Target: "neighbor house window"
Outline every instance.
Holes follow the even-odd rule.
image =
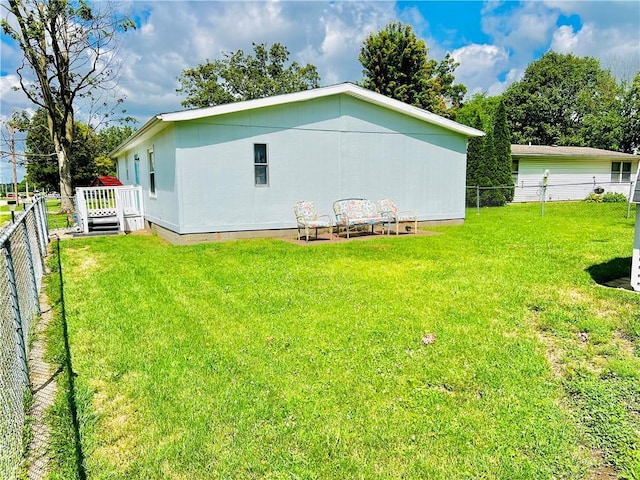
[[[155,172],[155,163],[154,152],[153,147],[147,150],[148,159],[149,175],[149,189],[151,197],[156,195]]]
[[[267,144],[254,144],[254,168],[255,186],[268,186],[268,169],[267,148]]]
[[[520,160],[512,160],[512,176],[513,184],[516,185],[518,184],[519,161]]]
[[[631,162],[612,162],[611,167],[611,182],[619,183],[630,182],[631,180]]]

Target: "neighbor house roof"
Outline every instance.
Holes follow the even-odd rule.
[[[550,157],[574,157],[621,158],[638,159],[639,157],[631,154],[601,149],[586,147],[564,146],[527,145],[526,145],[511,145],[511,150],[512,156]]]
[[[121,186],[123,185],[119,179],[115,177],[111,176],[99,176],[94,181],[91,186],[93,187],[96,186]]]
[[[126,149],[131,148],[137,144],[137,140],[148,134],[153,134],[163,129],[168,123],[200,119],[261,108],[305,101],[341,94],[345,94],[369,103],[398,112],[417,119],[469,137],[483,136],[484,132],[458,123],[422,109],[382,95],[350,83],[343,83],[335,85],[269,97],[202,108],[160,114],[153,117],[135,133],[109,154],[115,157]]]

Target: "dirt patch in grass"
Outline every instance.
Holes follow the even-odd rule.
[[[549,363],[556,378],[564,378],[565,373],[564,366],[562,362],[562,358],[564,354],[564,351],[556,345],[552,337],[544,332],[538,331],[538,338],[545,348],[545,355]]]
[[[587,480],[610,480],[617,479],[620,477],[618,475],[612,467],[606,464],[605,464],[602,451],[594,449],[590,450],[591,459],[594,461],[594,466],[587,476]]]

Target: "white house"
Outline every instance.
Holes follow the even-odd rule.
[[[638,167],[639,156],[594,148],[527,145],[511,145],[513,167],[512,172],[515,187],[513,202],[540,201],[541,187],[545,171],[549,171],[546,200],[582,200],[599,187],[605,192],[617,192],[628,196]]]
[[[466,151],[468,137],[483,136],[482,132],[348,83],[284,95],[154,116],[138,131],[112,152],[111,156],[117,159],[118,176],[123,184],[142,185],[146,222],[160,235],[176,243],[243,236],[278,235],[296,227],[293,206],[297,200],[315,200],[319,213],[332,214],[333,201],[355,197],[376,200],[387,197],[393,198],[401,209],[416,210],[420,222],[463,221],[465,214]]]

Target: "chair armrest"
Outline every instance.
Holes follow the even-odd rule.
[[[349,223],[349,219],[347,215],[343,213],[335,213],[336,220],[336,224],[345,223],[347,226]],[[346,222],[342,219],[344,218],[346,221]]]
[[[299,215],[300,216],[296,216],[297,223],[300,225],[307,225],[307,221],[306,217]]]

